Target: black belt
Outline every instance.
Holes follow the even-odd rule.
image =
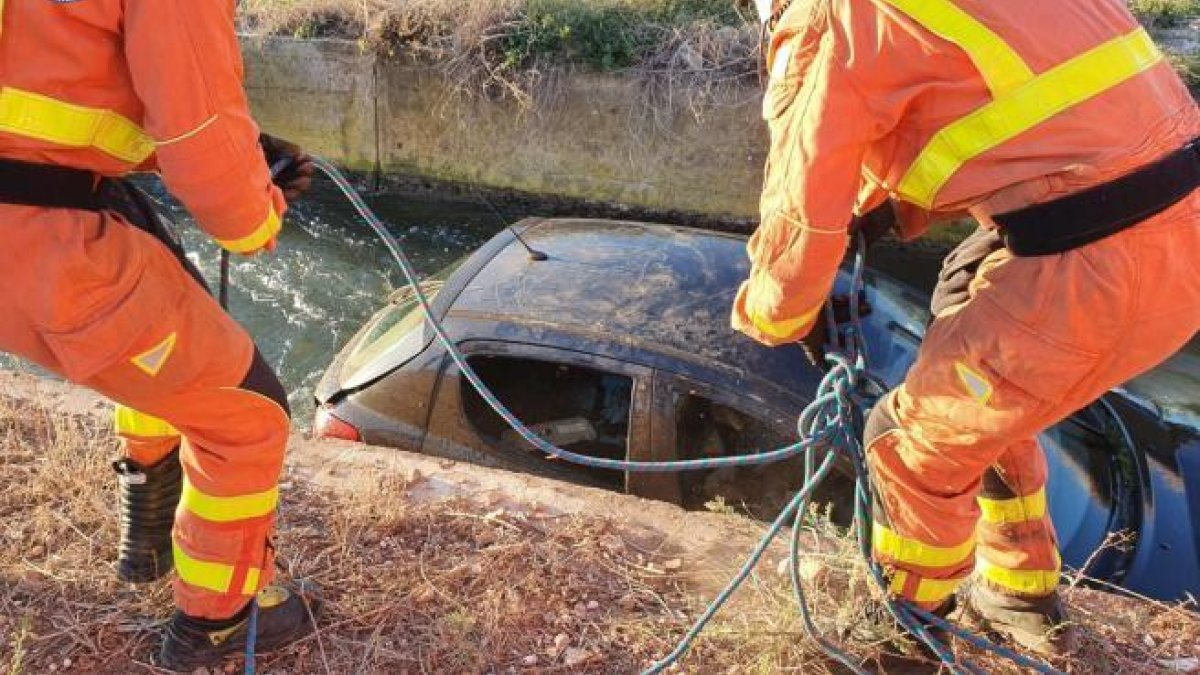
[[[24,162],[0,158],[0,203],[30,206],[98,211],[102,208],[99,192],[103,178],[92,172],[73,168]]]
[[[1048,202],[1034,205],[994,217],[1007,248],[1016,256],[1036,256],[1062,253],[1102,239],[1139,223],[1181,201],[1200,186],[1200,139],[1196,139],[1182,148],[1121,178]]]

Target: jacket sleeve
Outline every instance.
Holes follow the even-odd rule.
[[[810,332],[830,291],[848,242],[847,229],[861,185],[862,161],[869,143],[883,133],[852,78],[851,68],[870,56],[854,53],[847,25],[833,18],[830,0],[814,0],[802,8],[794,4],[775,36],[771,47],[774,58],[764,102],[764,115],[770,130],[770,148],[761,203],[761,223],[747,245],[751,264],[750,277],[739,290],[732,316],[733,327],[764,344],[777,345],[802,339]]]
[[[126,56],[134,89],[145,107],[144,127],[156,143],[156,161],[168,190],[184,204],[205,231],[223,247],[236,253],[258,250],[279,232],[286,204],[280,191],[273,185],[258,142],[258,127],[251,118],[242,84],[242,62],[234,25],[234,0],[125,0],[123,20]]]

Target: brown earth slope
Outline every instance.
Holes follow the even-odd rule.
[[[682,512],[671,506],[534,478],[439,461],[398,451],[295,439],[286,479],[279,548],[283,575],[311,577],[325,589],[330,605],[316,636],[281,654],[259,659],[259,673],[634,673],[668,651],[757,539],[763,526],[733,515]],[[171,600],[165,582],[142,588],[117,583],[112,570],[116,536],[113,478],[106,464],[116,450],[99,401],[82,391],[24,376],[0,373],[0,673],[153,673],[148,661]],[[1139,673],[1200,670],[1200,618],[1188,608],[1124,599],[1070,586],[1064,592],[1087,637],[1080,656],[1058,665],[1074,672]],[[778,547],[685,661],[681,671],[706,673],[836,672],[802,634],[785,579],[777,572],[784,553]],[[847,631],[860,623],[861,573],[844,538],[805,531],[807,577],[813,583],[821,628]],[[859,642],[853,652],[869,664],[877,645]],[[1013,667],[980,658],[990,672],[1018,672]],[[223,672],[238,672],[242,664],[233,657]]]

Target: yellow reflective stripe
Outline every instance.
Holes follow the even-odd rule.
[[[925,208],[931,208],[938,192],[964,163],[1043,122],[1066,109],[1083,102],[1129,79],[1161,61],[1162,55],[1144,30],[1139,29],[1094,48],[1047,71],[1005,96],[996,99],[939,131],[923,149],[899,184],[898,191],[903,197]]]
[[[1056,590],[1060,579],[1060,570],[1018,570],[1002,568],[991,563],[981,555],[977,562],[977,572],[988,581],[1012,592],[1025,595],[1038,596],[1048,595]]]
[[[918,565],[925,567],[946,567],[960,564],[971,556],[975,547],[974,537],[954,547],[940,547],[927,544],[910,538],[904,537],[887,527],[877,522],[873,525],[873,546],[877,554],[885,555],[897,562]]]
[[[778,339],[785,339],[794,335],[800,330],[813,322],[823,306],[823,302],[809,312],[796,318],[777,321],[771,321],[752,311],[750,317],[752,324],[761,332]]]
[[[246,253],[259,250],[281,231],[281,220],[274,207],[270,206],[267,218],[248,236],[233,240],[216,240],[222,248],[234,253]]]
[[[977,501],[981,509],[983,521],[994,524],[1015,523],[1041,520],[1046,514],[1046,497],[1044,488],[1027,496],[996,500],[978,496]]]
[[[904,570],[896,570],[889,584],[889,592],[915,602],[928,603],[940,602],[954,593],[964,580],[963,578],[949,579],[920,579],[912,597],[905,595],[904,588],[908,578],[908,572]]]
[[[176,544],[173,548],[173,555],[176,572],[180,580],[190,585],[218,593],[228,593],[233,579],[234,571],[234,566],[226,564],[198,560],[191,557],[184,552],[181,547]],[[246,588],[252,586],[249,581],[253,580],[253,586],[256,586],[261,572],[258,568],[250,568],[247,573],[246,580],[241,591],[242,595],[253,595],[254,589],[247,592]]]
[[[248,571],[243,584],[242,591],[242,595],[253,595],[259,590],[258,586],[260,575],[260,570],[257,568],[250,568]]]
[[[915,593],[911,600],[922,603],[939,602],[954,594],[963,579],[923,579],[919,582]]]
[[[180,508],[208,521],[215,522],[229,522],[265,516],[273,512],[278,504],[278,487],[263,492],[231,497],[216,497],[205,494],[197,489],[185,477],[180,500]]]
[[[125,436],[136,436],[146,438],[179,437],[179,433],[173,426],[164,420],[146,414],[122,405],[117,405],[114,410],[114,427],[117,434]]]
[[[151,138],[135,123],[110,110],[74,105],[39,94],[6,87],[0,90],[0,131],[74,148],[93,148],[124,161],[139,164],[154,152],[154,144]]]
[[[1034,75],[1022,58],[1002,39],[987,27],[948,0],[885,0],[936,35],[955,44],[967,54],[979,71],[994,96],[1001,96],[1032,79]]]

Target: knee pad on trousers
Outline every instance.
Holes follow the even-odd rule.
[[[256,347],[251,365],[238,388],[259,394],[277,403],[290,419],[291,414],[287,394],[282,384],[274,371],[267,363],[261,353]]]

